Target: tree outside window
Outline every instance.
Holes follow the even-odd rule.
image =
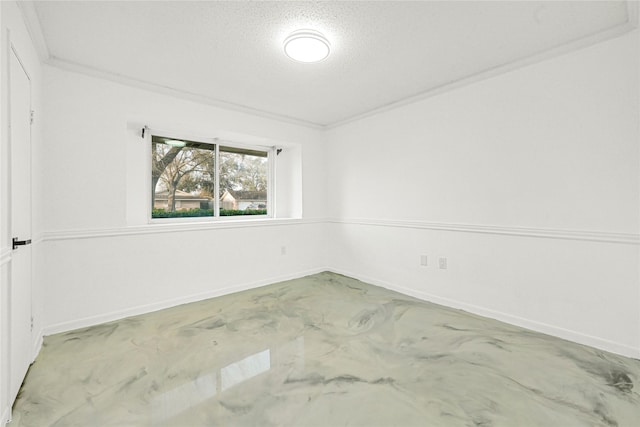
[[[267,194],[269,178],[269,151],[226,146],[219,146],[217,154],[215,144],[173,139],[153,135],[152,140],[152,187],[151,192],[152,218],[201,217],[251,215],[267,215]],[[217,175],[219,183],[217,197],[215,182]]]

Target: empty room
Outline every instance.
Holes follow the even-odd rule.
[[[640,6],[632,1],[131,1],[0,1],[0,427],[95,426],[559,426],[640,426]]]

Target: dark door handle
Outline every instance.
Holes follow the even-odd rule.
[[[15,237],[12,239],[13,245],[13,250],[17,249],[18,246],[23,246],[28,245],[32,243],[31,239],[25,240],[17,240],[19,239]]]

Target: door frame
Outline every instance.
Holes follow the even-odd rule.
[[[6,195],[8,204],[7,215],[7,238],[10,244],[13,237],[13,196],[15,189],[13,175],[14,167],[12,156],[15,143],[12,139],[11,122],[13,114],[12,109],[12,74],[11,69],[12,61],[17,60],[29,83],[29,110],[32,111],[33,81],[31,74],[28,70],[18,48],[13,42],[11,36],[11,31],[7,29],[7,41],[6,72],[7,90],[5,107],[7,112],[5,116],[7,131],[7,166],[8,190]],[[7,320],[7,347],[5,355],[7,357],[6,366],[7,371],[5,376],[7,380],[6,395],[10,400],[8,405],[13,406],[14,400],[12,394],[12,371],[15,364],[11,352],[11,338],[14,326],[12,321],[13,313],[12,295],[14,290],[14,274],[13,249],[8,263]],[[33,245],[31,249],[29,292],[29,304],[31,324],[28,348],[28,359],[30,365],[35,359],[38,338],[34,339],[33,320],[34,313],[33,300]],[[33,236],[33,141],[32,122],[29,122],[29,198],[30,202],[29,223],[30,232]],[[32,238],[32,236],[27,236],[24,238]]]

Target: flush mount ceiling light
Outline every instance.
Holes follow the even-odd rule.
[[[186,142],[178,140],[165,140],[164,143],[168,145],[173,147],[177,147],[181,148],[186,146]]]
[[[283,44],[285,54],[292,59],[300,62],[309,63],[318,62],[323,60],[330,54],[330,42],[320,33],[313,30],[299,30],[292,33],[285,39]]]

